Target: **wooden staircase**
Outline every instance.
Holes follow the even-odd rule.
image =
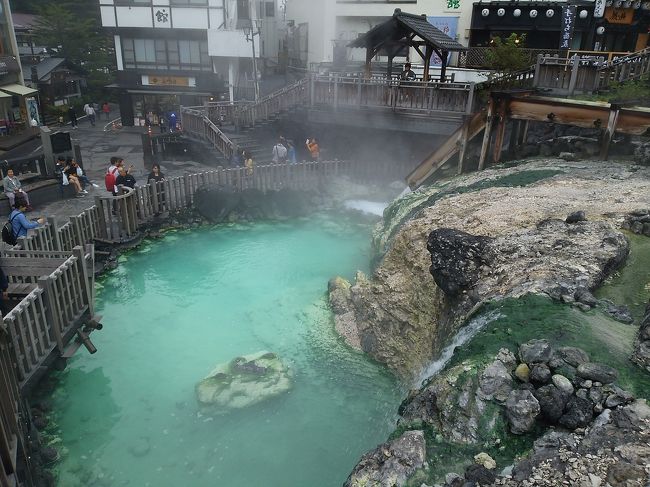
[[[650,72],[650,47],[630,54],[629,55],[617,58],[603,66],[600,71],[604,72],[603,83],[607,85],[611,82],[623,82],[638,79]]]
[[[485,129],[486,123],[486,115],[484,111],[479,111],[470,118],[457,130],[439,147],[434,151],[417,167],[407,176],[406,181],[412,191],[420,186],[432,175],[454,156],[458,153],[458,173],[463,173],[463,164],[467,145],[471,140]]]

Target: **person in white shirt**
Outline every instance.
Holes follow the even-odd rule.
[[[84,107],[84,111],[85,113],[88,117],[92,126],[95,126],[96,114],[95,110],[92,105],[93,104],[86,104]]]

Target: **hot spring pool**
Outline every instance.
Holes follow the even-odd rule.
[[[61,376],[53,400],[56,421],[49,429],[65,451],[57,468],[60,486],[319,487],[340,486],[363,453],[381,443],[392,431],[401,395],[396,382],[385,369],[348,348],[334,332],[326,300],[327,280],[337,274],[351,279],[357,269],[367,270],[370,254],[370,227],[354,222],[339,214],[285,223],[237,225],[173,233],[122,258],[119,267],[99,283],[97,312],[103,316],[104,330],[92,335],[99,352],[92,356],[80,349]],[[291,392],[249,408],[211,417],[200,412],[195,398],[194,385],[219,363],[262,350],[275,352],[295,373]]]

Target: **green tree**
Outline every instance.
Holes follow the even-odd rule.
[[[532,63],[529,55],[524,48],[525,42],[525,34],[521,35],[513,33],[505,39],[498,37],[493,38],[490,43],[490,47],[486,53],[486,59],[490,68],[502,73],[509,73],[522,70],[530,67]]]

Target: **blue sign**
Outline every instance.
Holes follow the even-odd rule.
[[[437,28],[452,39],[456,38],[459,17],[442,17],[432,16],[427,18],[428,22]],[[431,66],[442,65],[441,60],[437,54],[433,53],[431,60]]]

